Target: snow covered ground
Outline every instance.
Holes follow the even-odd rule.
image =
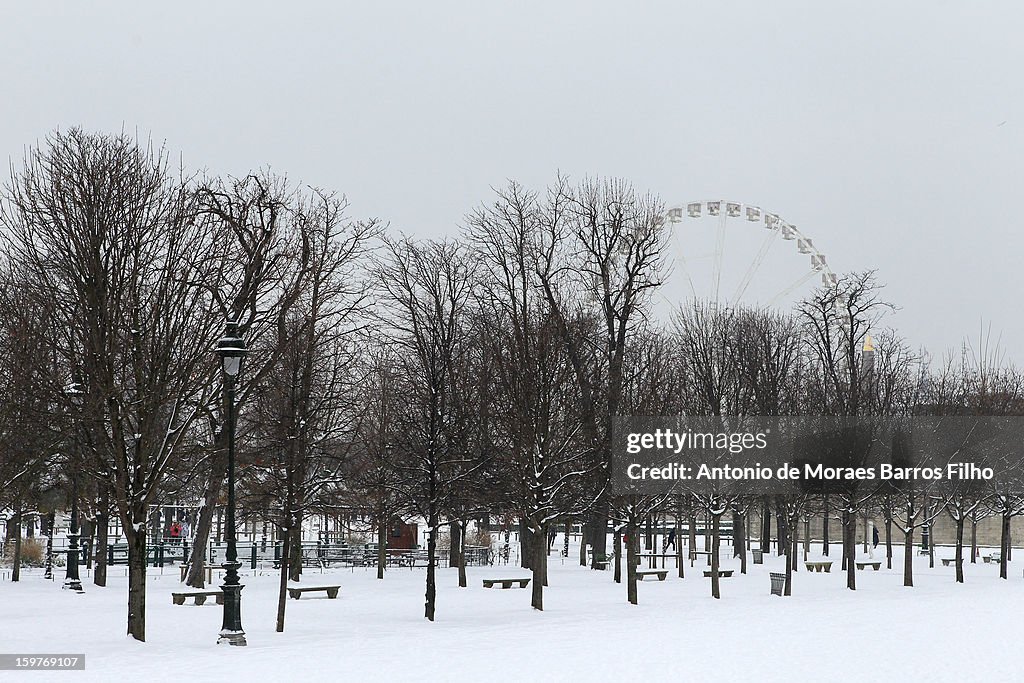
[[[173,606],[169,594],[179,588],[177,569],[151,570],[147,611],[147,644],[125,637],[126,580],[122,566],[112,569],[108,589],[98,589],[85,579],[86,595],[68,594],[33,569],[17,584],[0,580],[0,653],[86,653],[86,672],[0,674],[0,680],[151,681],[319,681],[323,680],[434,681],[719,680],[723,681],[880,680],[931,681],[1012,680],[1024,660],[1014,641],[1024,618],[1024,586],[1019,561],[1010,564],[1010,581],[998,580],[998,564],[966,565],[966,585],[955,585],[952,566],[928,569],[926,557],[915,557],[915,588],[902,588],[901,547],[892,568],[879,571],[858,571],[858,591],[848,591],[837,561],[831,574],[797,572],[792,598],[770,596],[768,571],[782,569],[778,557],[723,581],[723,599],[713,600],[699,560],[684,578],[640,583],[638,607],[627,604],[625,584],[614,584],[611,572],[594,572],[552,555],[544,613],[531,610],[529,590],[482,589],[480,578],[529,575],[516,567],[469,568],[469,588],[458,589],[456,569],[439,570],[437,622],[423,620],[424,569],[394,569],[380,582],[371,569],[306,570],[302,584],[341,583],[338,600],[308,597],[289,601],[285,634],[274,633],[277,578],[273,572],[243,578],[243,619],[249,646],[241,649],[215,645],[223,611],[212,600],[203,606]],[[937,557],[952,556],[952,549],[939,549]]]

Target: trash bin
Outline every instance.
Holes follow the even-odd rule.
[[[783,573],[777,573],[773,572],[770,573],[771,583],[771,594],[775,595],[782,596],[784,591],[786,575]]]
[[[752,550],[753,558],[753,564],[763,564],[763,551],[759,549]]]

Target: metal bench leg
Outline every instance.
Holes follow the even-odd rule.
[[[338,591],[338,589],[329,589],[328,588],[327,593],[329,599],[336,599]]]
[[[203,605],[204,604],[206,600],[206,596],[202,595],[198,595],[196,596],[195,597],[195,604],[199,606]]]

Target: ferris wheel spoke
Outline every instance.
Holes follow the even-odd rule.
[[[727,217],[726,202],[719,203],[719,222],[717,231],[713,277],[714,281],[714,302],[717,306],[719,299],[719,293],[721,281],[721,269],[724,252],[725,232]]]
[[[687,266],[687,259],[684,250],[681,248],[677,248],[677,260],[680,267],[686,278],[692,296],[695,300],[697,297],[696,289],[693,282],[691,274]]]
[[[767,306],[772,306],[780,299],[786,296],[815,276],[819,274],[819,271],[812,269],[785,289],[778,293],[768,302]]]
[[[748,268],[733,297],[734,304],[737,304],[746,291],[750,284],[774,243],[779,233],[779,230],[772,230],[763,240],[759,250]]]

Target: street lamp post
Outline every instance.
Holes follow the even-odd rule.
[[[236,540],[235,515],[235,452],[235,381],[240,372],[243,358],[247,352],[244,341],[240,336],[237,322],[228,321],[224,337],[219,340],[216,352],[221,359],[224,379],[228,457],[228,494],[226,528],[227,544],[226,560],[221,567],[225,570],[225,578],[223,586],[224,606],[222,627],[217,644],[225,643],[237,646],[246,646],[246,642],[240,615],[240,598],[242,586],[239,582]]]
[[[70,475],[72,486],[70,520],[68,537],[69,541],[66,565],[66,575],[63,588],[68,589],[80,594],[84,593],[79,574],[79,540],[77,499],[78,495],[77,482],[78,484],[77,468],[73,462]],[[67,391],[70,402],[74,407],[76,424],[74,430],[75,436],[74,442],[76,453],[78,444],[77,436],[78,422],[81,417],[81,409],[83,404],[84,392],[78,382],[72,382]]]

